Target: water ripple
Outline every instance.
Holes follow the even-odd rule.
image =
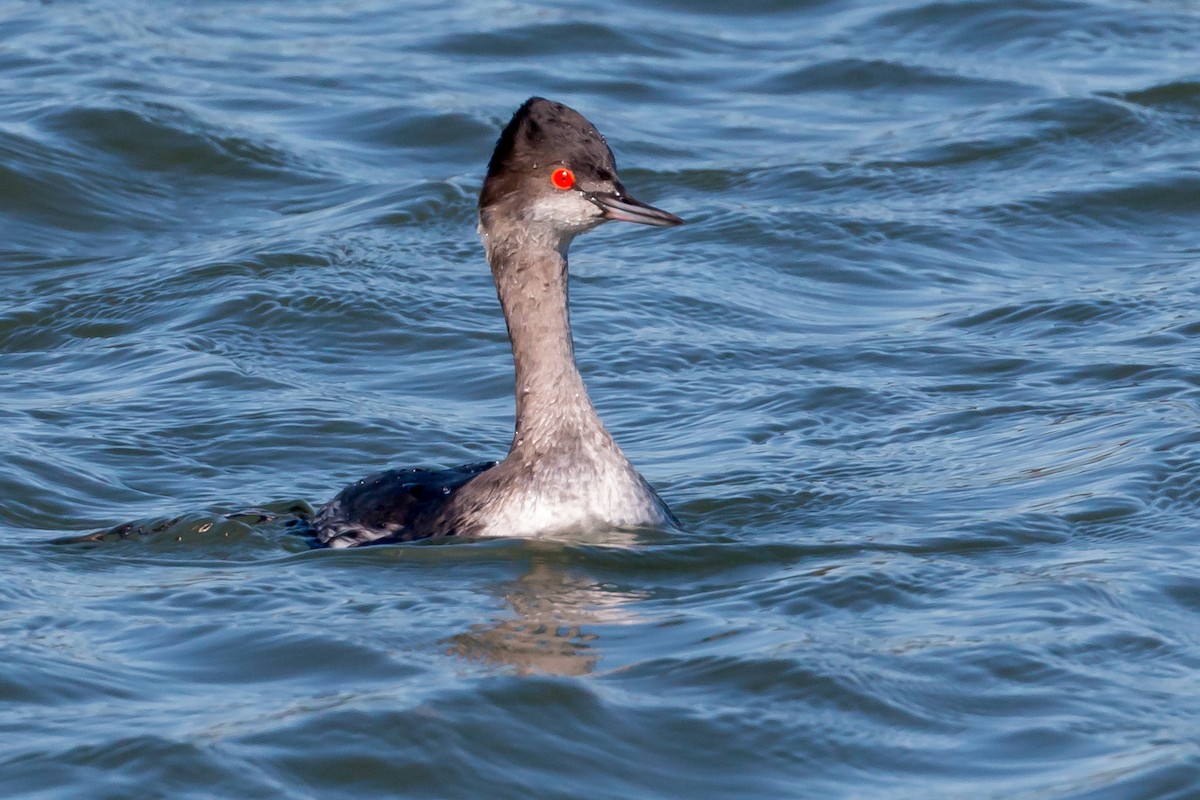
[[[0,758],[0,794],[16,796],[491,797],[1187,797],[1197,792],[1195,524],[1200,497],[1196,123],[1198,14],[1188,4],[1049,0],[995,2],[562,4],[288,4],[256,0],[232,5],[7,3],[0,33],[0,554],[4,559],[0,730],[14,743]],[[338,552],[314,550],[297,522],[346,482],[386,466],[453,464],[503,455],[512,428],[512,357],[474,220],[481,175],[501,124],[530,93],[576,105],[606,133],[632,193],[689,219],[671,232],[609,226],[572,246],[572,310],[578,362],[614,436],[682,518],[684,531],[610,531],[582,541],[449,541]]]

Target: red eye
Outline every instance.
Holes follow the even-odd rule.
[[[569,190],[575,185],[575,176],[571,170],[564,168],[559,168],[552,173],[551,177],[551,181],[555,187],[561,190]]]

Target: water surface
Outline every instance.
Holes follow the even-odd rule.
[[[1200,443],[1200,12],[1189,2],[1027,0],[1023,2],[282,3],[0,2],[0,642],[0,795],[18,797],[1158,798],[1198,796]],[[571,541],[447,542],[340,552],[311,550],[282,520],[384,466],[446,465],[502,456],[512,431],[511,363],[497,301],[474,229],[474,199],[499,128],[531,93],[574,105],[607,135],[632,193],[690,220],[670,232],[612,226],[578,240],[571,254],[578,359],[602,417],[687,530]],[[155,533],[98,545],[52,546],[49,541],[133,521]],[[274,523],[226,513],[250,507],[281,515]]]

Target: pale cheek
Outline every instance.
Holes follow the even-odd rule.
[[[572,191],[559,196],[547,196],[528,206],[528,214],[531,219],[567,228],[582,229],[592,227],[602,221],[601,211],[593,204]]]

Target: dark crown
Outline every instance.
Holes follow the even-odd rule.
[[[615,160],[604,138],[592,124],[579,113],[565,105],[539,97],[531,97],[515,113],[500,135],[489,163],[480,205],[489,205],[508,187],[507,175],[515,177],[546,165],[560,163],[567,165],[579,175],[605,180],[614,179],[616,169]]]

